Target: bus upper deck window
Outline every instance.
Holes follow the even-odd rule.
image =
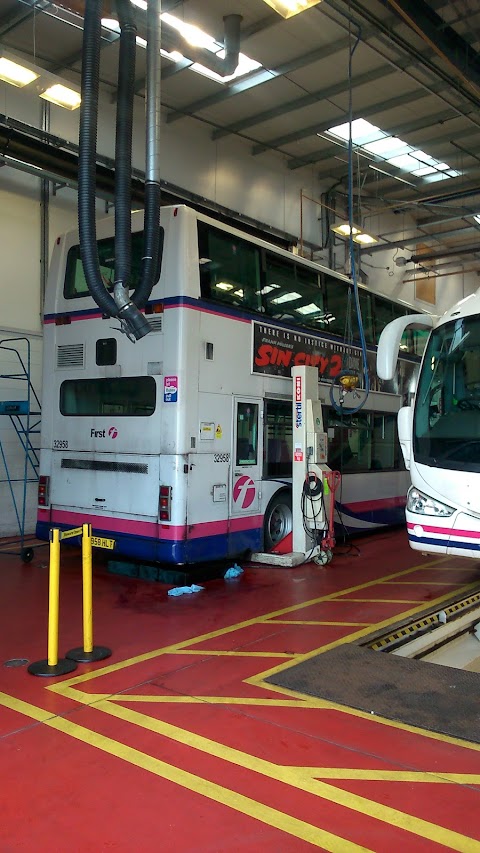
[[[96,343],[96,364],[99,366],[115,365],[117,360],[117,342],[115,338],[105,338],[103,339],[98,339]]]

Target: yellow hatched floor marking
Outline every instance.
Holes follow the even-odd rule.
[[[418,599],[398,599],[378,598],[371,597],[367,598],[341,598],[337,600],[343,603],[348,603],[352,602],[361,603],[370,603],[403,604],[413,604],[418,603]],[[423,607],[427,606],[429,602],[423,602]]]
[[[358,795],[306,776],[304,772],[298,773],[295,767],[279,765],[217,742],[205,737],[108,701],[102,701],[95,704],[95,709],[202,752],[295,788],[400,829],[408,831],[439,844],[448,845],[451,849],[465,853],[480,853],[480,842],[454,831]]]
[[[372,630],[372,624],[361,629],[303,654],[299,654],[293,662],[290,661],[271,668],[260,674],[245,679],[246,683],[254,684],[258,687],[260,682],[269,677],[282,671],[316,656],[321,653],[344,644],[349,644],[371,634]],[[417,606],[396,614],[375,624],[375,631],[379,631],[392,625],[397,623],[401,619],[407,619],[416,614],[426,609],[426,602],[421,602]],[[428,604],[429,608],[435,607],[452,597],[450,592],[429,601]],[[458,594],[470,591],[474,584],[469,584],[458,588]],[[264,684],[268,689],[270,689],[270,684]]]
[[[261,620],[267,622],[271,621],[271,624],[275,625],[279,624],[294,625],[306,625],[327,626],[356,627],[371,626],[377,624],[370,622],[360,622],[338,621],[308,620],[271,619],[273,620]]]
[[[297,658],[297,654],[293,653],[275,652],[245,651],[219,650],[188,649],[180,648],[182,649],[172,650],[168,654],[188,655],[209,657],[210,656],[242,657],[263,658],[268,657],[292,660]]]
[[[317,700],[322,703],[320,707],[326,710],[333,710],[339,713],[360,718],[377,724],[407,732],[429,739],[447,743],[468,751],[480,752],[480,744],[466,741],[441,733],[435,732],[392,720],[350,707],[338,704],[330,700]],[[257,687],[261,687],[292,699],[296,698],[309,700],[313,698],[294,690],[269,683],[262,683],[262,675],[257,675],[243,681]]]
[[[155,758],[106,736],[101,735],[62,717],[52,717],[34,706],[0,693],[0,704],[10,708],[41,722],[56,730],[162,778],[179,785],[183,788],[253,818],[292,836],[303,840],[322,849],[336,853],[374,853],[367,848],[356,844],[313,825],[270,807],[241,794]]]
[[[451,849],[473,853],[480,853],[480,843],[455,832],[359,796],[353,795],[313,778],[316,768],[298,771],[294,768],[282,767],[233,749],[117,704],[121,701],[145,701],[145,697],[132,698],[125,694],[109,698],[104,694],[86,694],[74,689],[75,685],[165,654],[187,652],[190,646],[231,633],[240,629],[298,611],[317,603],[339,600],[339,596],[373,587],[380,583],[410,574],[438,563],[437,559],[421,565],[311,600],[305,601],[150,652],[70,679],[47,688],[94,706],[103,712],[225,760],[304,790],[307,778],[309,792],[322,798],[442,844],[448,844]],[[371,632],[371,625],[366,625],[363,629],[287,662],[244,681],[281,695],[282,699],[256,700],[233,697],[178,697],[187,701],[217,704],[289,704],[296,701],[300,707],[327,708],[372,720],[371,715],[324,700],[317,700],[262,681],[265,677],[337,645],[357,639]],[[479,746],[445,736],[375,717],[375,722],[454,744],[463,748],[478,750]],[[422,602],[408,611],[376,624],[377,628],[387,627],[397,621],[425,609],[426,603]],[[457,774],[452,782],[471,781],[471,774]],[[434,606],[451,597],[451,592],[428,603]],[[473,583],[460,588],[459,592],[472,589]],[[205,657],[211,653],[209,649],[199,650]],[[336,849],[347,850],[344,840]],[[426,773],[425,781],[438,778]],[[167,702],[171,697],[154,697]],[[269,658],[269,652],[259,655]]]
[[[439,581],[421,580],[417,581],[413,580],[409,580],[405,581],[386,581],[385,584],[388,585],[396,585],[394,586],[403,585],[440,586],[455,586],[455,584],[451,582],[447,581]],[[452,596],[454,593],[452,591]]]
[[[324,778],[341,780],[399,782],[414,783],[430,783],[472,785],[480,785],[480,774],[445,773],[441,771],[435,771],[435,775],[427,771],[378,770],[345,768],[313,767],[306,766],[294,768],[300,773],[304,773],[307,778]]]
[[[309,600],[292,605],[264,614],[260,614],[247,620],[209,632],[199,636],[153,650],[81,675],[75,676],[58,684],[50,685],[48,689],[62,693],[64,686],[72,686],[155,658],[159,656],[184,649],[190,646],[234,632],[243,628],[258,624],[320,603],[337,600],[338,596],[372,587],[385,580],[403,576],[435,563],[437,560],[432,560],[427,563],[387,575],[383,578],[370,581]],[[396,614],[396,616],[384,622],[389,625],[398,620],[401,614]],[[407,615],[425,608],[425,602],[412,610]],[[473,583],[461,589],[470,589]],[[435,600],[439,602],[448,597],[447,596]],[[341,641],[349,641],[349,636]],[[314,653],[318,653],[317,649]]]

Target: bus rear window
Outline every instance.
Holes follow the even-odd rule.
[[[60,387],[60,410],[62,415],[69,416],[111,416],[146,417],[152,415],[155,410],[156,400],[156,386],[154,378],[150,376],[65,380]]]
[[[64,287],[64,297],[69,299],[88,296],[89,292],[85,277],[80,254],[80,246],[76,245],[71,247],[68,253],[66,267]],[[106,288],[110,291],[113,286],[115,257],[115,241],[114,236],[98,240],[97,245],[101,276]],[[135,288],[140,280],[143,251],[143,232],[133,232],[132,236],[131,257],[131,274],[129,280],[130,289]]]

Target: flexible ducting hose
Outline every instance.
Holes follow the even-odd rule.
[[[96,238],[95,182],[100,49],[101,25],[101,0],[90,0],[85,5],[81,88],[82,96],[80,114],[78,177],[78,218],[81,255],[85,277],[90,293],[104,313],[110,316],[116,316],[118,312],[117,305],[105,288],[101,276]]]
[[[82,63],[82,100],[80,121],[79,186],[79,224],[81,255],[89,291],[104,313],[118,317],[125,331],[140,339],[152,329],[139,309],[144,306],[160,273],[160,186],[159,163],[160,87],[160,0],[149,0],[147,10],[147,126],[144,243],[141,278],[131,300],[127,284],[131,267],[131,163],[136,29],[129,0],[116,0],[121,33],[116,136],[115,209],[115,278],[113,299],[108,293],[102,280],[99,263],[95,223],[95,180],[101,25],[101,0],[90,0],[85,5],[84,33]]]

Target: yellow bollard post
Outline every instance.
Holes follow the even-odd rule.
[[[54,528],[50,533],[49,576],[48,637],[48,658],[31,664],[27,669],[30,674],[41,676],[63,675],[73,671],[77,668],[75,661],[64,659],[58,659],[59,610],[60,566],[60,532],[58,528]]]
[[[92,558],[91,527],[88,523],[83,525],[82,546],[82,570],[83,592],[83,648],[86,653],[90,654],[93,650],[93,615],[92,592]]]
[[[60,571],[60,547],[59,530],[55,527],[52,532],[52,538],[49,549],[50,553],[49,562],[49,600],[48,623],[48,666],[56,666],[58,662],[58,641],[59,619],[59,593]]]
[[[92,576],[92,530],[90,524],[82,524],[82,578],[83,600],[83,648],[77,647],[67,652],[66,657],[77,662],[88,662],[101,660],[110,656],[112,652],[109,648],[101,646],[94,646],[93,641],[93,599]]]

